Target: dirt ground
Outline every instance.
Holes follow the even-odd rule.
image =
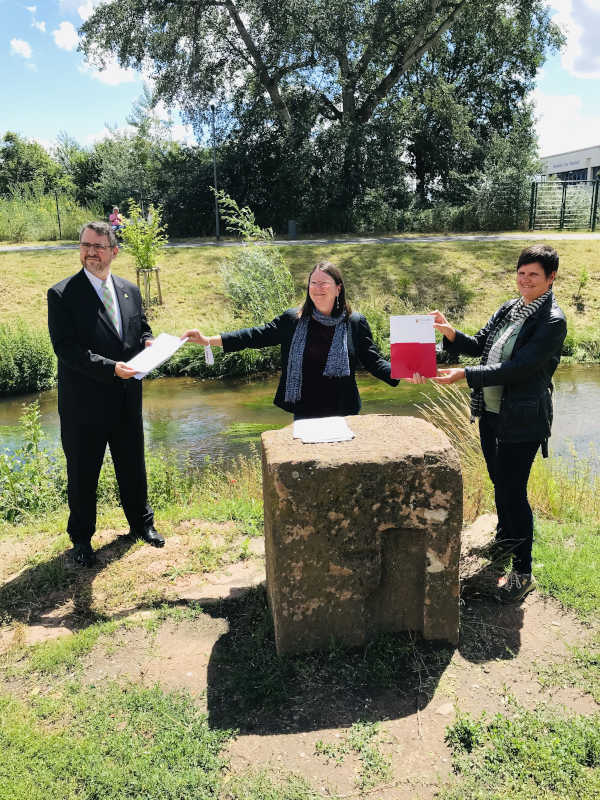
[[[256,587],[265,579],[261,540],[254,540],[247,558],[200,576],[182,569],[182,548],[191,530],[181,529],[162,552],[139,546],[118,552],[114,569],[136,568],[140,584],[161,584],[159,595],[178,605],[197,601],[205,610],[192,618],[177,620],[167,617],[160,625],[123,627],[107,641],[101,639],[92,652],[83,658],[80,676],[94,686],[109,679],[190,691],[215,725],[234,720],[239,732],[229,747],[233,771],[262,766],[282,773],[295,772],[304,776],[323,796],[370,797],[386,800],[428,800],[451,774],[450,753],[444,741],[446,727],[454,721],[457,709],[474,714],[503,712],[510,696],[529,709],[542,702],[587,714],[599,711],[592,697],[572,688],[543,689],[537,678],[538,670],[568,657],[569,647],[586,642],[592,631],[553,601],[533,593],[520,605],[502,607],[487,599],[481,588],[481,562],[477,550],[489,540],[495,519],[488,514],[463,533],[461,638],[458,647],[441,652],[434,674],[424,663],[426,685],[399,676],[397,685],[378,688],[352,684],[352,677],[341,676],[333,689],[321,682],[318,672],[307,670],[307,681],[296,685],[279,707],[261,708],[260,703],[237,713],[235,696],[227,696],[227,670],[232,667],[223,654],[238,646],[234,627],[243,625],[248,613],[231,612],[250,587]],[[351,724],[359,720],[381,721],[380,747],[391,759],[392,779],[372,789],[357,789],[358,758],[350,752],[340,764],[315,752],[316,742],[337,745],[344,741]],[[0,652],[14,645],[16,639],[27,644],[71,634],[80,618],[76,591],[50,592],[33,615],[17,624],[0,628]],[[122,608],[111,608],[110,617],[151,618],[154,612],[134,598],[126,596]],[[107,593],[98,571],[93,571],[84,592],[91,606],[90,595]],[[216,533],[212,524],[213,545],[220,548],[229,536],[226,528]],[[5,567],[1,579],[4,586],[20,578]],[[251,688],[255,665],[248,663],[246,679]],[[103,534],[107,548],[115,541],[114,531]],[[422,652],[415,643],[416,658]]]

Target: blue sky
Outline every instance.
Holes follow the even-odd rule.
[[[48,146],[55,140],[59,131],[64,130],[85,146],[106,135],[105,125],[124,127],[132,105],[142,92],[143,78],[112,63],[103,73],[86,64],[77,49],[77,29],[99,0],[33,0],[29,3],[16,0],[0,0],[0,17],[3,22],[0,42],[0,136],[7,130],[15,130]],[[568,36],[567,46],[562,54],[551,57],[542,70],[534,96],[538,115],[537,129],[541,154],[546,155],[600,144],[600,0],[552,0],[548,4]],[[175,138],[193,142],[191,128],[182,125],[175,113],[173,132]]]

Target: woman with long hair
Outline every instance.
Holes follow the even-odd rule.
[[[203,345],[220,346],[227,352],[280,345],[282,372],[274,401],[276,405],[300,418],[359,414],[361,403],[354,373],[359,362],[373,375],[393,386],[398,385],[398,380],[392,379],[390,363],[381,356],[374,343],[369,325],[364,316],[352,310],[347,299],[343,279],[339,268],[325,260],[315,265],[308,277],[306,297],[301,308],[291,308],[264,325],[206,337],[195,328],[182,334],[190,341]]]

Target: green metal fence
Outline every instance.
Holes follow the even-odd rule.
[[[595,230],[598,218],[600,180],[588,181],[563,181],[551,180],[540,182],[533,182],[531,188],[529,224],[529,229],[556,229],[563,230],[584,229]]]

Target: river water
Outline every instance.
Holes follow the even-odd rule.
[[[189,378],[166,378],[144,381],[144,422],[147,448],[152,449],[162,446],[200,463],[206,456],[228,459],[249,449],[261,430],[290,423],[292,416],[272,405],[277,382],[276,376],[262,380],[244,381],[199,381]],[[595,471],[600,473],[600,365],[560,366],[555,376],[555,419],[551,441],[551,451],[568,459],[573,453],[591,460]],[[387,413],[401,415],[419,415],[415,404],[436,393],[432,386],[413,386],[404,382],[394,389],[368,375],[361,375],[358,382],[363,405],[362,413]],[[55,389],[35,395],[0,398],[0,450],[15,449],[21,440],[18,423],[23,403],[39,398],[43,428],[50,448],[59,442],[59,430]]]

